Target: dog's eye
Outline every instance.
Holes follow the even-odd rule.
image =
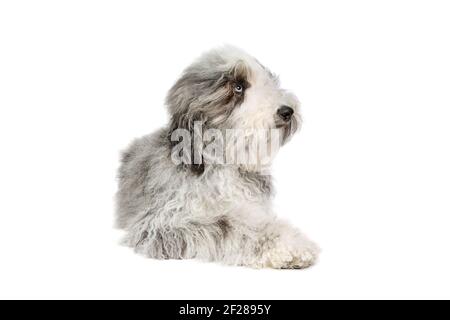
[[[234,86],[234,92],[238,94],[241,94],[243,92],[244,88],[242,84],[238,83],[237,82]]]

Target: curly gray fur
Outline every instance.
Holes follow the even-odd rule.
[[[287,141],[295,132],[300,124],[299,105],[295,96],[281,89],[275,76],[252,57],[237,48],[227,46],[207,53],[187,68],[169,92],[166,101],[171,118],[169,125],[151,134],[136,140],[123,152],[119,172],[119,187],[117,195],[117,225],[127,231],[124,243],[139,252],[155,259],[187,259],[194,258],[234,265],[243,265],[252,267],[295,268],[307,267],[315,261],[318,249],[294,227],[276,218],[271,206],[273,191],[271,177],[262,173],[258,168],[239,165],[199,164],[184,163],[176,166],[171,159],[171,151],[175,144],[170,139],[173,130],[183,128],[195,135],[193,121],[200,121],[203,127],[222,130],[237,128],[277,128],[282,131],[283,141]],[[290,105],[295,111],[292,121],[281,124],[275,110],[282,105]],[[244,94],[238,94],[232,90],[237,82],[243,86]],[[193,146],[192,153],[198,152],[197,146]]]

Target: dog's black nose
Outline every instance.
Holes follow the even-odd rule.
[[[291,118],[294,112],[294,111],[291,107],[287,106],[281,106],[277,111],[278,116],[284,121],[286,122],[290,121]]]

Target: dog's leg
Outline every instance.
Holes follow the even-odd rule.
[[[230,231],[224,245],[225,251],[223,257],[223,262],[230,264],[235,264],[258,268],[295,269],[305,268],[313,265],[317,257],[319,249],[314,243],[309,240],[296,229],[289,224],[272,216],[260,216],[256,219],[252,219],[252,223],[249,223],[249,219],[232,220]]]
[[[231,265],[238,265],[256,268],[297,269],[309,267],[314,263],[318,252],[316,245],[310,241],[291,225],[278,219],[272,215],[253,207],[250,213],[243,214],[250,208],[246,207],[238,213],[222,216],[199,219],[178,225],[173,221],[164,223],[160,219],[147,217],[132,226],[129,230],[125,243],[151,258],[162,259],[187,259],[196,258],[209,261],[216,261]]]
[[[138,252],[155,259],[191,259],[196,258],[211,261],[217,261],[222,259],[224,250],[223,248],[225,239],[227,239],[230,228],[226,218],[220,216],[214,217],[200,218],[181,221],[177,218],[169,219],[164,219],[150,215],[145,217],[128,228],[128,232],[123,242],[126,245],[132,247]]]

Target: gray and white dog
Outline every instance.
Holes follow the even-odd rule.
[[[301,123],[298,100],[294,95],[280,88],[278,78],[254,58],[236,47],[225,46],[207,52],[186,69],[168,93],[166,102],[171,118],[169,125],[154,133],[135,140],[122,155],[119,173],[119,189],[117,195],[117,225],[126,231],[125,244],[151,258],[160,259],[189,259],[193,258],[255,268],[306,268],[315,262],[318,251],[316,246],[291,225],[277,218],[272,209],[273,186],[267,168],[277,147],[271,148],[268,164],[263,165],[257,155],[254,162],[209,161],[203,151],[207,144],[204,140],[194,142],[199,134],[211,128],[220,134],[230,129],[245,133],[241,152],[253,155],[257,152],[248,138],[255,135],[255,131],[268,130],[277,132],[282,146],[297,130]],[[189,153],[177,146],[175,132],[183,130],[189,134],[183,137],[184,142],[190,141]],[[264,135],[257,139],[270,141],[273,136]],[[181,160],[177,162],[174,156],[179,155]],[[226,151],[219,151],[220,156]]]

